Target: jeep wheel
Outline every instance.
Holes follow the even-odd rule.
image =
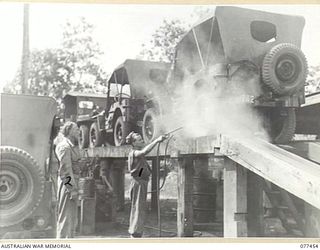
[[[79,144],[79,148],[82,149],[87,148],[89,145],[89,129],[87,125],[81,125],[80,127]]]
[[[159,131],[158,116],[156,110],[153,108],[149,108],[145,113],[143,118],[142,129],[142,135],[145,143],[147,144],[151,142],[158,136],[160,132]]]
[[[266,54],[263,61],[262,70],[262,75],[263,81],[275,94],[282,95],[292,94],[303,88],[306,80],[308,68],[307,63],[305,56],[301,50],[293,44],[284,43],[275,46]]]
[[[89,136],[89,143],[91,148],[98,147],[102,145],[103,141],[102,133],[99,131],[98,124],[95,122],[91,124]]]
[[[129,129],[130,129],[128,124],[124,122],[122,116],[119,116],[116,121],[114,127],[113,131],[114,137],[114,142],[115,146],[120,146],[124,144],[125,144],[125,139],[126,137],[129,133]]]
[[[44,193],[44,183],[45,179],[43,171],[31,155],[24,151],[15,147],[1,146],[0,149],[1,167],[0,176],[0,227],[5,227],[17,224],[28,218],[39,205]]]
[[[296,118],[295,111],[292,107],[287,109],[272,109],[268,115],[269,130],[269,134],[274,143],[278,144],[285,143],[289,142],[293,137],[295,132],[296,122]]]

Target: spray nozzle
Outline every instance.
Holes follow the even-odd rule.
[[[168,138],[170,135],[171,134],[176,132],[184,128],[182,127],[178,127],[180,128],[177,128],[168,132],[163,135]]]

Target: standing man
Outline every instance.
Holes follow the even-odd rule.
[[[75,149],[75,145],[77,145],[79,134],[79,130],[77,124],[73,122],[66,122],[60,130],[61,137],[57,143],[55,152],[59,163],[58,173],[57,208],[58,215],[57,216],[57,238],[73,238],[77,224],[77,212],[78,190],[78,182],[80,169],[77,163],[79,159],[79,152]]]
[[[128,169],[132,177],[131,185],[130,190],[131,202],[130,223],[128,232],[132,238],[138,238],[142,237],[147,207],[146,205],[147,197],[147,190],[149,178],[151,174],[151,170],[146,160],[145,156],[154,148],[156,144],[161,142],[167,138],[167,136],[161,136],[152,142],[148,145],[144,147],[144,143],[141,135],[137,133],[131,132],[126,138],[126,142],[134,147],[128,156]]]

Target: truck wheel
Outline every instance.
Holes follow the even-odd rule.
[[[103,141],[102,133],[99,130],[97,122],[95,122],[91,124],[89,134],[89,145],[91,148],[98,147],[102,145]]]
[[[263,61],[262,70],[262,78],[264,83],[276,94],[281,95],[285,95],[294,93],[303,88],[307,77],[307,73],[308,69],[307,62],[304,54],[299,48],[292,44],[282,43],[272,48],[265,56]]]
[[[296,124],[296,117],[294,108],[290,108],[286,109],[273,109],[270,113],[269,117],[270,129],[269,127],[270,133],[271,139],[272,139],[274,143],[278,144],[285,143],[289,142],[293,137],[295,132]]]
[[[156,110],[153,108],[149,108],[145,113],[143,118],[142,129],[142,135],[145,143],[147,144],[151,142],[158,136],[160,132],[159,131],[158,116]]]
[[[114,127],[113,131],[114,137],[114,142],[115,146],[119,146],[125,144],[125,139],[126,137],[129,133],[129,128],[130,130],[128,123],[125,123],[122,116],[119,116],[116,121]]]
[[[89,129],[87,125],[81,125],[80,127],[79,144],[79,148],[82,149],[87,148],[89,145]]]
[[[45,179],[43,171],[33,157],[25,151],[15,147],[5,146],[1,146],[0,149],[1,167],[0,176],[0,208],[1,214],[0,227],[5,227],[17,224],[30,216],[39,205],[39,204],[42,199],[44,191],[44,185]]]

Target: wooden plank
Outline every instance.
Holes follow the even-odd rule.
[[[302,105],[302,107],[313,105],[320,105],[320,92],[316,93],[314,93],[307,96],[306,97],[305,104]]]
[[[193,162],[190,157],[187,157],[178,159],[178,176],[177,183],[178,187],[177,210],[177,237],[193,237],[193,206],[192,201],[193,197],[192,193],[193,181],[192,179],[193,175]]]
[[[127,158],[130,151],[131,150],[131,146],[121,146],[119,147],[107,145],[108,146],[103,147],[91,148],[80,150],[80,155],[83,157],[91,157],[110,158]]]
[[[180,155],[201,154],[211,154],[218,153],[217,150],[220,144],[220,136],[206,136],[197,138],[185,140],[179,139],[170,141],[167,152],[167,155],[176,158]],[[131,146],[127,145],[120,146],[118,147],[108,145],[104,147],[91,148],[80,150],[81,157],[89,157],[112,158],[127,158],[128,154],[131,150]],[[164,156],[165,149],[166,145],[166,141],[160,145],[160,156]],[[157,146],[148,154],[148,158],[157,156]]]
[[[250,171],[248,171],[247,176],[247,205],[248,215],[247,219],[248,225],[248,237],[260,237],[264,236],[264,222],[263,199],[263,179],[257,175]]]
[[[224,179],[224,237],[248,237],[247,222],[246,218],[247,216],[247,173],[246,169],[240,166],[234,162],[230,160],[225,160]]]
[[[111,181],[116,199],[117,206],[117,210],[122,210],[124,209],[125,197],[125,191],[124,184],[125,186],[124,179],[124,170],[126,167],[126,161],[121,159],[117,159],[119,160],[114,160],[112,161],[111,176]]]
[[[213,179],[213,174],[211,168],[209,171],[209,159],[207,155],[202,155],[194,158],[194,162],[193,185],[193,200],[194,212],[193,210],[194,216],[194,223],[203,223],[213,221],[216,217],[216,208],[217,186],[217,181]]]
[[[255,139],[254,140],[246,139],[237,140],[224,137],[222,141],[220,150],[229,158],[246,168],[252,171],[267,180],[270,181],[314,206],[320,209],[320,165],[309,161],[286,151],[276,146],[261,140]]]
[[[113,192],[111,200],[111,222],[115,222],[116,221],[117,207],[118,202],[117,201],[117,196],[114,189],[114,183],[113,179],[114,173],[113,167],[114,169],[114,163],[112,159],[108,159],[104,158],[101,161],[101,168],[104,169],[103,173],[100,173],[104,175],[111,186],[110,188],[109,186],[109,190]]]
[[[151,194],[151,211],[157,213],[158,209],[158,205],[157,192],[158,192],[157,187],[157,182],[158,174],[156,166],[157,166],[157,161],[158,160],[154,159],[152,161],[152,172],[151,185],[151,189],[153,192]]]

